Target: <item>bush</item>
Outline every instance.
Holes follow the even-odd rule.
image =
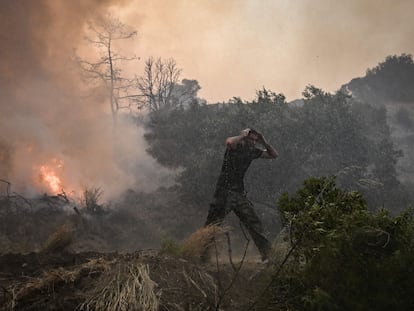
[[[385,210],[380,210],[375,213],[369,211],[363,197],[357,192],[346,192],[336,187],[334,178],[314,178],[304,181],[304,187],[291,196],[283,194],[277,204],[284,224],[290,233],[290,243],[294,248],[289,266],[279,281],[289,283],[292,304],[299,310],[410,310],[414,305],[414,269],[411,264],[414,259],[414,219],[411,210],[406,210],[398,216],[392,216]]]
[[[55,232],[51,235],[49,237],[45,243],[41,251],[46,253],[55,252],[61,252],[65,250],[73,241],[73,232],[74,230],[72,226],[68,224],[64,224],[59,226]]]
[[[211,225],[201,228],[194,232],[186,239],[182,243],[178,243],[171,239],[162,240],[160,254],[167,254],[171,255],[185,258],[192,261],[207,260],[211,253],[215,243],[220,241],[222,237],[230,229],[226,226]]]

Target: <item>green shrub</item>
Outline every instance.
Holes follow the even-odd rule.
[[[161,241],[161,248],[159,253],[162,254],[170,255],[175,256],[182,256],[183,252],[184,252],[183,247],[181,244],[171,239],[167,238],[167,239]]]
[[[375,213],[368,211],[364,198],[357,192],[346,192],[336,187],[334,178],[313,178],[304,181],[304,187],[291,196],[283,194],[278,202],[278,207],[283,223],[290,233],[290,243],[294,248],[289,266],[279,281],[289,282],[290,292],[292,293],[291,302],[297,308],[304,310],[408,310],[414,307],[414,269],[412,265],[414,258],[414,219],[411,210],[406,210],[398,216],[392,216],[387,210],[380,210]]]

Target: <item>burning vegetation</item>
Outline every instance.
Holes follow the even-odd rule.
[[[39,181],[40,185],[44,186],[48,190],[45,192],[50,194],[55,195],[61,192],[65,189],[63,182],[59,176],[62,171],[64,167],[64,161],[53,158],[50,165],[41,165],[38,167],[34,167],[34,171],[38,171]]]

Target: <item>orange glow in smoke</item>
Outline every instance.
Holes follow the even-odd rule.
[[[41,165],[43,166],[40,166],[40,174],[42,182],[45,183],[48,188],[55,193],[58,193],[62,188],[62,183],[60,179],[53,170],[49,167],[45,165]]]
[[[62,182],[59,176],[58,175],[58,171],[62,169],[63,167],[63,161],[61,161],[57,159],[52,159],[51,164],[49,165],[42,165],[38,168],[39,172],[40,182],[42,186],[46,186],[48,190],[52,192],[54,194],[56,194],[62,191],[63,187]]]

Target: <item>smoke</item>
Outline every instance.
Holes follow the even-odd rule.
[[[152,56],[175,59],[187,77],[196,77],[202,86],[201,95],[210,101],[221,101],[237,96],[247,99],[264,86],[278,92],[282,92],[292,99],[297,98],[306,85],[313,84],[328,91],[333,91],[354,77],[363,75],[366,69],[374,66],[388,55],[414,52],[412,36],[414,32],[411,14],[414,8],[414,2],[406,0],[389,1],[311,1],[254,1],[246,0],[212,1],[76,0],[69,1],[61,0],[0,0],[0,38],[2,46],[0,50],[0,178],[12,182],[14,189],[28,191],[39,176],[34,175],[33,166],[52,165],[59,166],[67,185],[101,186],[107,194],[119,192],[123,188],[133,186],[137,177],[140,187],[154,188],[148,181],[154,179],[149,172],[160,172],[150,158],[142,151],[146,148],[138,132],[127,130],[128,126],[120,126],[120,133],[114,142],[105,97],[84,97],[79,77],[72,64],[73,48],[81,45],[85,32],[86,21],[104,15],[110,11],[138,30],[138,42],[127,47],[143,59]],[[131,165],[142,173],[131,175]]]
[[[189,77],[196,77],[202,87],[200,95],[211,102],[223,101],[236,96],[248,99],[254,96],[256,90],[260,89],[264,86],[278,92],[282,92],[290,99],[301,97],[301,93],[307,84],[313,84],[327,91],[335,91],[343,84],[358,76],[364,75],[366,69],[373,67],[390,55],[414,52],[414,24],[411,16],[414,9],[414,2],[409,0],[354,0],[342,1],[320,0],[298,0],[294,1],[282,0],[225,0],[194,1],[180,0],[171,1],[157,0],[148,1],[132,0],[121,10],[127,23],[132,25],[137,19],[143,24],[139,26],[140,40],[140,56],[145,57],[144,53],[165,57],[173,57]]]
[[[85,187],[101,187],[107,199],[132,186],[144,191],[152,190],[158,185],[157,180],[164,179],[168,172],[160,168],[145,152],[146,147],[142,137],[142,132],[138,132],[132,123],[122,118],[117,132],[113,132],[112,121],[108,114],[107,103],[103,96],[84,96],[85,85],[82,84],[72,61],[75,48],[82,43],[85,32],[85,25],[88,20],[105,15],[110,7],[123,5],[123,1],[95,0],[58,1],[54,0],[0,1],[0,39],[2,43],[0,55],[0,179],[11,182],[13,190],[25,195],[32,195],[51,190],[40,170],[46,168],[52,172],[51,181],[55,176],[62,180],[58,186],[68,193],[74,191],[78,193]]]

